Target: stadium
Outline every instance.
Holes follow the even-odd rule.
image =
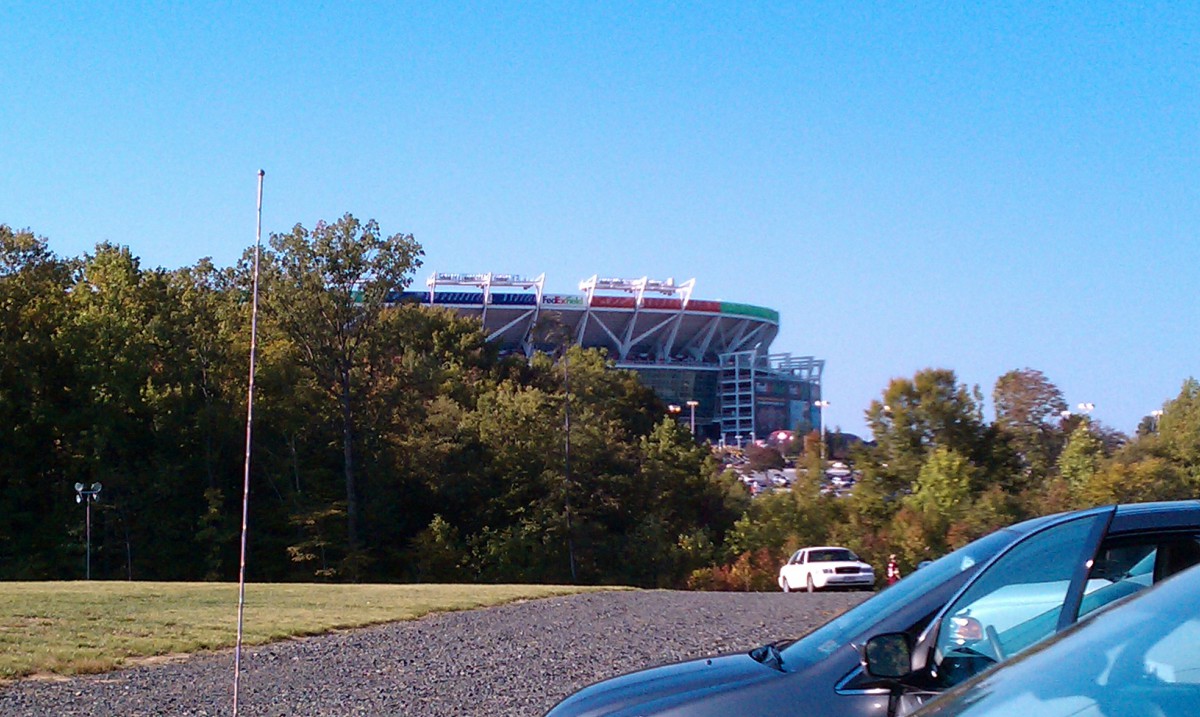
[[[768,351],[779,330],[779,312],[764,307],[692,298],[695,279],[676,284],[673,280],[590,278],[579,283],[580,295],[548,294],[543,291],[545,274],[530,279],[510,274],[463,274],[435,273],[426,281],[427,291],[405,291],[399,300],[443,307],[480,319],[489,341],[499,343],[501,351],[528,354],[543,346],[534,329],[551,322],[567,341],[586,347],[603,347],[619,368],[632,370],[664,401],[680,411],[679,418],[693,426],[696,436],[727,445],[741,445],[781,430],[809,430],[821,424],[820,406],[823,360]]]

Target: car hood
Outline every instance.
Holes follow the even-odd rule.
[[[747,654],[738,654],[684,662],[635,672],[594,684],[568,697],[548,713],[545,717],[640,717],[654,715],[683,714],[681,708],[696,700],[710,699],[718,694],[774,679],[786,677],[785,673],[756,661]]]

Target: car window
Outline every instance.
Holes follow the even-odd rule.
[[[934,662],[936,679],[942,687],[954,685],[1054,633],[1073,577],[1079,567],[1092,557],[1089,537],[1101,516],[1094,515],[1075,519],[1034,534],[1016,545],[986,568],[947,609],[938,632]]]
[[[1089,615],[1145,588],[1152,584],[1157,546],[1152,536],[1110,542],[1102,546],[1095,558],[1084,588],[1077,619]],[[1061,609],[1055,605],[1033,617],[998,634],[1000,643],[1013,652],[1017,652],[1045,638],[1056,630]]]
[[[858,557],[851,551],[847,549],[827,549],[823,550],[813,550],[809,551],[810,562],[827,562],[850,561],[857,561]]]
[[[1107,606],[1119,599],[1137,592],[1200,562],[1200,544],[1194,535],[1178,535],[1165,537],[1161,534],[1124,537],[1107,541],[1101,547],[1093,563],[1078,614],[1079,619]]]
[[[1184,536],[1176,536],[1168,540],[1161,541],[1158,546],[1153,572],[1153,579],[1156,583],[1188,568],[1200,563],[1200,543],[1194,534]]]
[[[1140,597],[1118,609],[1098,616],[1041,650],[1031,650],[1002,669],[992,672],[937,701],[929,713],[944,717],[969,715],[973,717],[1061,717],[1068,715],[1083,717],[1145,716],[1158,717],[1194,714],[1200,699],[1200,619],[1197,615],[1197,576],[1194,572],[1190,581],[1185,575],[1160,588],[1161,592]]]

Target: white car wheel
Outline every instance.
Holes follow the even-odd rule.
[[[791,591],[791,587],[786,577],[782,577],[780,580],[780,584],[781,588],[784,593],[788,593]]]
[[[807,592],[812,593],[816,590],[813,579],[810,573],[806,578],[806,584]]]

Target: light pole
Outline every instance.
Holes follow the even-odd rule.
[[[694,438],[695,436],[696,425],[695,422],[695,412],[699,402],[695,400],[688,400],[686,403],[690,410],[690,430]]]
[[[824,461],[826,449],[824,411],[824,409],[830,406],[830,402],[825,400],[818,400],[813,403],[819,408],[820,422],[821,460]]]
[[[565,494],[564,498],[569,566],[571,578],[573,584],[577,582],[576,566],[573,543],[573,535],[570,496],[572,485],[570,457],[571,441],[570,406],[569,362],[569,344],[563,348],[562,356],[564,373],[564,474]]]
[[[1094,429],[1090,419],[1090,413],[1095,409],[1095,404],[1090,402],[1082,402],[1077,404],[1076,408],[1082,417],[1082,425],[1090,432]]]
[[[103,487],[100,482],[94,482],[89,489],[81,483],[75,483],[77,503],[84,502],[86,518],[85,523],[86,542],[85,559],[86,579],[90,581],[90,506],[93,501],[98,500],[98,495]]]

